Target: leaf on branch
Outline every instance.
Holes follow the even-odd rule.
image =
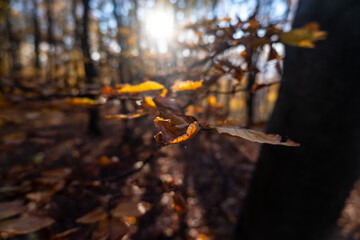
[[[88,98],[66,98],[65,101],[66,104],[71,105],[86,106],[90,106],[98,104],[98,101]]]
[[[149,109],[155,109],[156,107],[156,106],[152,98],[150,97],[144,97],[142,102],[141,103],[142,106]],[[164,90],[166,90],[165,88]]]
[[[313,48],[315,47],[314,42],[325,39],[328,32],[324,31],[319,31],[319,25],[316,23],[310,23],[300,28],[294,29],[288,32],[281,33],[279,34],[280,42],[284,43],[288,45],[307,48]]]
[[[30,233],[35,232],[43,228],[47,227],[51,225],[55,222],[54,220],[48,217],[27,216],[27,217],[18,218],[0,222],[0,232],[4,232],[10,234],[26,234]]]
[[[106,218],[107,216],[106,212],[103,209],[99,208],[98,208],[93,211],[88,213],[85,215],[81,217],[76,220],[77,223],[88,224],[96,223],[97,222],[101,220]]]
[[[106,86],[101,89],[101,93],[104,95],[112,95],[117,93],[117,91],[109,86]]]
[[[19,214],[24,210],[23,201],[19,200],[14,200],[16,201],[8,202],[1,202],[0,205],[0,220],[8,218]]]
[[[223,133],[229,135],[246,139],[250,141],[269,144],[276,145],[280,145],[287,146],[296,147],[300,146],[300,144],[293,141],[292,140],[282,136],[274,134],[265,134],[265,133],[252,130],[248,129],[231,127],[224,127],[218,126],[214,128],[220,133]]]
[[[188,126],[188,124],[193,122],[197,120],[194,117],[185,115],[183,111],[175,99],[158,96],[153,99],[156,106],[159,111],[160,117],[164,119],[170,119],[174,125],[184,125]]]
[[[147,81],[140,84],[136,85],[125,84],[117,91],[120,93],[136,93],[149,91],[158,90],[164,89],[165,87],[161,84],[157,82],[153,81]]]
[[[160,130],[158,134],[155,137],[156,141],[164,145],[165,146],[171,144],[179,143],[183,141],[187,140],[194,136],[200,129],[200,127],[197,121],[194,122],[190,124],[178,125],[173,124],[171,120],[169,119],[165,119],[158,117],[157,117],[154,122],[155,126]]]
[[[198,89],[202,87],[203,80],[197,81],[183,81],[177,80],[171,88],[173,92],[182,91],[189,91]]]
[[[105,118],[110,119],[133,119],[138,118],[144,116],[148,114],[148,112],[142,111],[137,111],[137,112],[126,114],[109,115],[106,115]]]

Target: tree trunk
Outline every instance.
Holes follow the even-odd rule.
[[[331,238],[345,201],[354,182],[359,175],[360,155],[360,80],[360,63],[359,59],[360,49],[360,2],[356,0],[301,0],[293,27],[298,27],[310,22],[317,21],[322,29],[328,32],[328,39],[317,42],[314,49],[287,47],[283,78],[278,100],[268,126],[268,132],[286,135],[302,144],[300,148],[292,148],[264,145],[261,151],[259,159],[235,232],[235,239],[247,240],[252,239],[314,239],[318,240]]]
[[[35,0],[33,0],[33,4],[34,6],[32,14],[34,27],[34,42],[35,60],[35,67],[37,70],[40,69],[40,47],[39,49],[40,41],[40,32],[38,18],[38,12],[37,1]]]
[[[19,55],[19,50],[18,52],[19,46],[19,42],[18,38],[14,33],[11,19],[12,19],[11,15],[10,10],[7,12],[6,21],[6,32],[7,32],[10,49],[11,65],[11,69],[10,74],[13,75],[14,75],[21,70],[21,65]]]
[[[94,79],[97,75],[95,67],[91,59],[90,50],[89,35],[88,31],[89,19],[89,0],[83,0],[83,8],[84,6],[83,13],[83,30],[81,40],[81,44],[84,60],[83,58],[84,64],[86,81],[89,85],[94,83]],[[89,110],[89,117],[88,130],[90,134],[98,135],[102,134],[99,126],[99,111],[97,107],[91,107]]]

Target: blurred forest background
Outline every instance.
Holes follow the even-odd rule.
[[[158,82],[171,92],[161,92],[162,96],[174,97],[186,114],[208,122],[228,121],[257,130],[262,130],[272,111],[277,98],[285,52],[284,42],[291,45],[280,33],[290,31],[297,7],[296,0],[32,0],[0,0],[0,239],[230,239],[260,148],[259,144],[206,131],[185,142],[160,148],[153,137],[156,133],[153,123],[154,116],[147,116],[138,107],[155,104],[145,97],[158,96],[151,91],[145,96],[140,93],[126,92],[126,96],[113,96],[115,90],[147,82]],[[339,222],[338,239],[360,239],[359,192],[355,190]],[[190,92],[174,90],[178,81],[189,81]],[[202,82],[200,91],[192,86],[196,82]],[[313,47],[312,43],[305,42],[306,47]]]

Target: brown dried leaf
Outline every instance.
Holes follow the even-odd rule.
[[[174,210],[178,213],[180,214],[185,212],[187,211],[187,207],[184,199],[182,195],[181,194],[176,192],[171,195],[172,196],[172,200],[171,205]]]
[[[59,179],[63,179],[69,177],[71,174],[72,170],[69,168],[59,168],[50,170],[42,171],[42,176],[49,178]]]
[[[63,232],[56,234],[54,237],[55,240],[61,240],[68,237],[76,232],[80,230],[80,228],[71,228],[73,229],[69,229]]]
[[[43,202],[49,199],[55,192],[53,191],[42,191],[40,192],[34,192],[26,194],[26,198],[30,200],[30,201],[37,202]]]
[[[21,213],[24,210],[23,201],[19,200],[14,200],[16,201],[8,202],[1,202],[0,205],[0,220],[8,218],[16,215]]]
[[[133,85],[125,84],[122,88],[117,91],[120,93],[136,93],[148,91],[159,90],[164,89],[164,86],[161,84],[157,82],[151,81],[147,81],[137,85]]]
[[[106,212],[103,209],[99,208],[93,211],[88,213],[85,215],[81,217],[76,220],[77,223],[87,224],[91,224],[99,221],[106,218],[107,216]]]
[[[164,118],[157,117],[154,122],[155,126],[159,129],[159,133],[155,136],[156,141],[166,146],[166,145],[178,143],[186,140],[191,138],[193,136],[200,130],[200,126],[199,125],[196,121],[190,124],[186,123],[182,125],[174,125],[170,119],[162,119]]]
[[[160,117],[164,119],[170,119],[173,125],[183,125],[188,126],[188,124],[193,122],[197,120],[193,117],[185,115],[179,105],[176,101],[175,99],[158,96],[153,99],[155,104],[159,111]]]
[[[55,222],[54,220],[48,217],[27,216],[27,217],[18,218],[0,222],[0,232],[4,232],[10,234],[26,234],[30,233],[35,232],[43,228],[47,227],[51,225]]]
[[[128,224],[123,221],[119,219],[112,219],[111,221],[105,220],[101,221],[99,226],[98,228],[93,234],[91,239],[94,240],[119,240],[123,238],[130,230],[130,228]]]
[[[229,135],[246,139],[255,142],[270,144],[287,146],[296,147],[300,146],[300,144],[295,142],[290,139],[285,138],[280,136],[281,135],[269,134],[265,134],[265,133],[243,128],[226,127],[221,127],[219,126],[214,128],[220,133],[223,133]]]
[[[122,201],[124,202],[120,202],[111,212],[114,217],[137,217],[142,215],[145,213],[142,211],[140,211],[139,204],[141,204],[136,202],[130,201]]]

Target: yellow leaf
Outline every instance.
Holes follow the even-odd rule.
[[[120,94],[121,93],[135,93],[148,91],[159,90],[164,89],[164,86],[161,84],[157,82],[151,81],[147,81],[137,85],[133,85],[125,84],[122,88],[118,90]]]
[[[195,135],[200,129],[198,122],[193,122],[195,123],[191,123],[187,129],[185,134],[181,136],[180,136],[173,140],[168,143],[173,144],[181,142],[189,139]]]
[[[137,112],[126,114],[109,115],[104,116],[106,117],[104,118],[113,119],[133,119],[138,118],[144,116],[148,114],[147,112],[139,111]]]
[[[320,31],[319,32],[317,23],[310,23],[300,28],[294,29],[288,32],[280,33],[279,35],[280,41],[288,45],[302,47],[309,48],[313,48],[315,47],[314,42],[325,39],[327,34],[328,33],[324,31]]]
[[[144,97],[142,102],[141,105],[146,108],[152,109],[156,108],[156,106],[152,98],[150,97]],[[165,88],[164,90],[166,90]]]
[[[173,92],[180,91],[195,90],[202,87],[203,80],[199,80],[201,81],[195,81],[197,82],[191,81],[176,81],[172,87],[171,86]]]
[[[297,147],[301,145],[300,144],[295,142],[290,139],[284,138],[279,135],[271,134],[265,134],[265,133],[252,130],[248,129],[231,127],[218,127],[220,126],[214,128],[220,133],[223,133],[229,135],[246,139],[255,142],[278,145]]]

